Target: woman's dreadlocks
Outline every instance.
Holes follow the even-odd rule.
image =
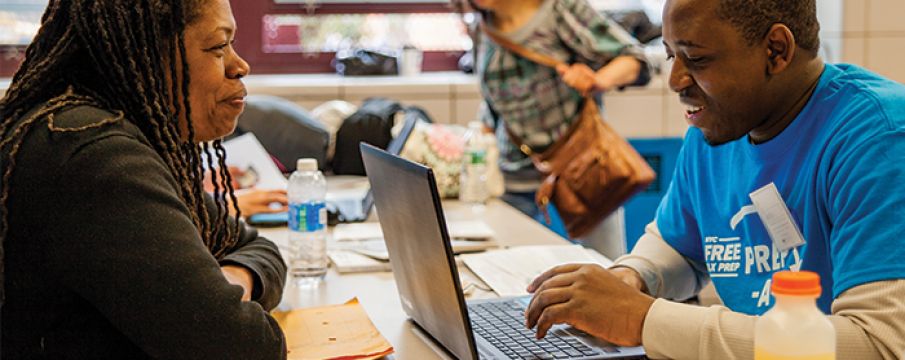
[[[3,244],[8,232],[7,205],[17,154],[24,138],[35,125],[43,121],[55,132],[76,132],[126,119],[135,124],[150,141],[179,185],[179,195],[190,210],[192,220],[207,247],[217,257],[237,241],[239,225],[228,226],[227,195],[238,213],[230,175],[225,164],[225,152],[219,140],[200,146],[196,144],[189,103],[189,68],[186,58],[184,31],[199,15],[201,5],[207,0],[51,0],[43,16],[40,30],[26,51],[25,60],[15,75],[5,97],[0,102],[0,162],[2,171],[0,183],[0,306],[3,299]],[[83,105],[98,107],[115,114],[113,118],[81,128],[59,128],[53,125],[52,114]],[[216,156],[219,160],[219,176],[215,176],[214,196],[217,208],[217,217],[210,216],[205,206],[202,186],[204,157],[208,159],[208,167]],[[179,133],[179,117],[187,119],[187,137]]]

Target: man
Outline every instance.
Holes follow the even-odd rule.
[[[823,291],[817,305],[826,313],[837,331],[837,359],[897,358],[905,352],[905,228],[905,87],[855,66],[824,64],[817,54],[819,43],[815,0],[669,0],[664,8],[664,42],[669,56],[675,60],[668,84],[688,107],[685,115],[691,126],[680,154],[674,179],[655,217],[631,254],[619,259],[611,270],[589,265],[568,265],[554,268],[537,278],[528,288],[536,294],[526,314],[527,327],[536,327],[542,337],[553,323],[567,323],[619,345],[643,345],[652,358],[701,359],[753,358],[755,320],[773,304],[769,290],[772,273],[783,270],[810,270],[820,273]],[[772,183],[807,243],[790,248],[774,245],[749,194],[758,190],[769,191]],[[683,300],[695,295],[707,282],[712,280],[725,305],[706,308],[665,300]]]

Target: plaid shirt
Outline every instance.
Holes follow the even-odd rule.
[[[517,135],[536,152],[542,152],[565,133],[580,111],[583,99],[578,92],[564,83],[555,70],[520,57],[497,45],[485,36],[479,59],[478,69],[482,80],[481,86],[485,102],[482,107],[481,118],[486,125],[495,129],[498,138],[501,155],[500,165],[504,171],[511,172],[532,167],[531,160],[509,141],[505,128],[499,120],[505,121],[513,133]],[[644,62],[643,53],[635,40],[619,26],[593,9],[585,0],[546,0],[531,20],[516,31],[506,34],[512,41],[539,53],[546,54],[567,63],[584,63],[597,70],[614,58],[621,55],[633,55]],[[639,81],[646,82],[647,76],[639,76]]]

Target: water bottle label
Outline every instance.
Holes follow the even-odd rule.
[[[289,221],[288,223],[290,230],[298,232],[312,232],[324,229],[326,225],[327,216],[324,202],[311,202],[307,203],[291,203],[289,206]]]
[[[486,152],[482,150],[477,150],[479,151],[470,151],[467,153],[468,159],[468,164],[485,164],[486,162]]]

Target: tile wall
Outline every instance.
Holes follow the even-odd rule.
[[[844,0],[842,6],[841,25],[837,31],[830,31],[823,36],[828,39],[841,39],[842,47],[841,61],[860,65],[879,73],[894,80],[905,83],[905,34],[905,0]]]

